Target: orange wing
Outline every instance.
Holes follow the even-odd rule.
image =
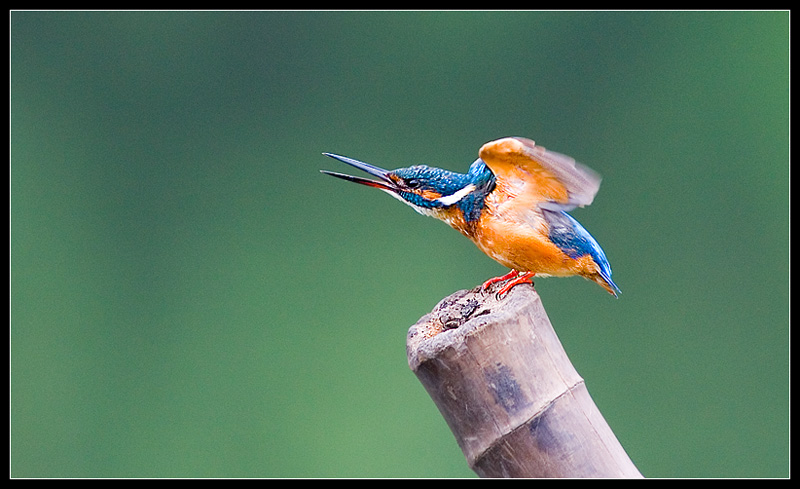
[[[519,196],[529,203],[561,210],[569,210],[579,206],[589,205],[598,191],[601,180],[598,174],[567,156],[546,150],[529,139],[516,137],[509,137],[486,143],[480,149],[479,156],[492,171],[500,182],[510,189],[516,189]]]

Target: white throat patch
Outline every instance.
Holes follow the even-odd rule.
[[[470,184],[452,194],[448,196],[443,196],[435,200],[445,206],[449,206],[455,204],[461,200],[475,190],[475,184]]]
[[[418,206],[404,199],[396,193],[386,189],[380,189],[388,194],[411,207],[420,214],[437,218],[442,218],[442,214],[443,210],[440,208],[429,208]],[[450,206],[455,204],[475,190],[475,184],[470,184],[452,194],[447,196],[443,196],[435,200],[444,206]]]

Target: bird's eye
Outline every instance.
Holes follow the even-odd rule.
[[[406,186],[411,189],[419,188],[420,184],[419,180],[415,179],[409,179],[405,181]]]

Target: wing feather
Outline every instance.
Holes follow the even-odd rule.
[[[571,157],[547,150],[543,147],[536,145],[533,140],[517,137],[511,137],[488,142],[480,148],[479,156],[492,171],[499,180],[521,182],[525,187],[526,197],[544,208],[567,210],[590,204],[599,189],[601,178],[596,172],[578,163]]]

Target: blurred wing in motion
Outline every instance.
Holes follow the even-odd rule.
[[[495,175],[500,183],[505,184],[516,197],[522,197],[527,203],[534,204],[553,210],[570,210],[576,207],[590,205],[599,189],[601,178],[596,172],[578,163],[572,158],[535,145],[534,141],[525,138],[513,137],[489,142],[482,146],[479,152],[479,156]]]

